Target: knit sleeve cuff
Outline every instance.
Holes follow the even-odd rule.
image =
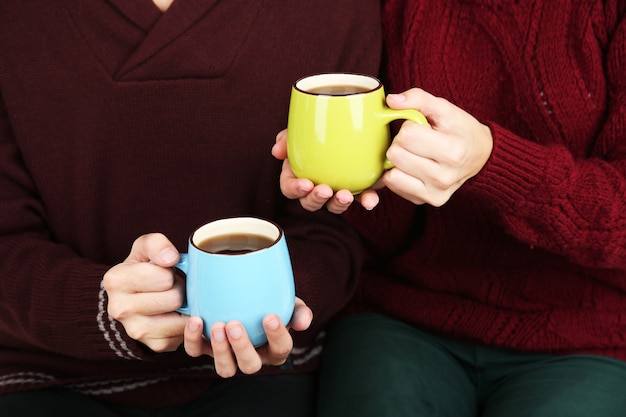
[[[557,147],[549,148],[545,146],[522,138],[494,123],[488,123],[493,137],[493,150],[490,158],[479,174],[469,181],[465,191],[471,193],[473,198],[479,198],[498,211],[518,211],[521,205],[537,203],[546,195],[552,195],[555,187],[559,187],[570,176],[571,158],[569,154],[565,155]]]

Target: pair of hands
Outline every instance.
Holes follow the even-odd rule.
[[[123,325],[127,334],[156,352],[175,351],[183,342],[186,353],[193,357],[208,355],[213,357],[217,374],[223,377],[232,377],[239,369],[245,374],[257,373],[264,364],[279,366],[285,362],[293,347],[293,341],[288,329],[300,331],[307,329],[312,322],[312,312],[301,299],[296,298],[293,317],[290,323],[284,325],[278,315],[270,314],[263,319],[263,326],[269,342],[256,350],[250,341],[242,324],[236,321],[214,324],[210,330],[210,341],[203,336],[203,321],[198,317],[188,317],[175,311],[183,304],[185,289],[184,280],[175,274],[173,268],[179,258],[178,252],[172,243],[162,234],[154,233],[141,236],[134,243],[126,260],[110,269],[103,277],[103,284],[108,296],[108,314]]]
[[[244,328],[240,322],[216,323],[210,330],[210,341],[203,337],[203,323],[200,318],[184,316],[176,312],[183,302],[185,290],[183,279],[177,276],[172,269],[179,257],[177,250],[166,237],[160,234],[146,234],[135,241],[126,260],[110,269],[104,276],[103,283],[108,295],[108,314],[121,323],[129,336],[156,352],[175,351],[183,342],[186,352],[193,357],[208,355],[214,356],[216,373],[224,377],[234,376],[238,369],[247,374],[256,373],[263,364],[280,365],[285,362],[293,347],[293,341],[288,329],[299,331],[306,330],[312,322],[312,312],[301,299],[296,299],[292,323],[284,324],[276,314],[265,316],[263,324],[269,342],[256,350],[248,338]],[[373,209],[379,201],[376,189],[385,186],[404,198],[416,204],[443,205],[462,184],[480,171],[487,161],[493,148],[493,140],[489,128],[479,122],[471,115],[444,99],[433,96],[421,89],[412,89],[400,94],[392,94],[387,97],[388,106],[395,109],[414,108],[420,110],[428,120],[431,126],[423,126],[405,122],[387,152],[387,157],[396,166],[384,173],[377,185],[355,197],[347,189],[334,193],[326,184],[315,185],[308,179],[296,178],[291,170],[287,157],[287,131],[281,131],[271,152],[275,157],[284,161],[280,182],[281,189],[287,198],[298,199],[304,208],[313,212],[325,206],[333,213],[342,213],[357,199],[365,209]]]
[[[365,208],[371,210],[380,202],[376,190],[385,186],[398,195],[418,205],[427,204],[438,207],[446,203],[454,193],[469,179],[477,174],[487,162],[493,149],[493,140],[490,129],[471,115],[443,98],[436,97],[420,89],[415,88],[399,94],[389,94],[386,100],[389,107],[396,109],[414,108],[423,113],[431,126],[422,126],[408,121],[404,123],[387,151],[387,158],[396,166],[385,172],[378,183],[372,189],[367,190],[355,197],[348,190],[341,190],[336,193],[326,184],[315,185],[308,179],[295,177],[287,159],[287,131],[283,130],[278,135],[271,153],[278,159],[284,160],[280,181],[281,190],[286,197],[300,200],[301,206],[310,211],[315,211],[325,206],[330,212],[341,214],[356,200]]]

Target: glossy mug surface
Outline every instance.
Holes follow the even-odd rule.
[[[390,144],[390,134],[389,123],[394,120],[407,119],[419,124],[428,124],[424,116],[414,109],[398,110],[391,109],[386,105],[383,84],[377,79],[367,75],[344,73],[324,73],[301,78],[292,85],[288,123],[288,157],[295,176],[310,179],[316,184],[327,184],[335,190],[346,189],[356,194],[372,186],[380,177],[384,170],[393,167],[384,155]]]
[[[210,327],[217,322],[240,321],[244,326],[252,343],[256,346],[266,343],[267,339],[262,326],[262,320],[266,314],[274,313],[280,316],[285,325],[289,322],[293,313],[295,298],[295,286],[290,258],[284,234],[281,228],[271,221],[254,217],[233,217],[218,220],[205,224],[194,231],[189,238],[188,253],[181,254],[180,262],[175,266],[186,274],[186,303],[178,311],[184,314],[202,317],[204,324],[205,337],[210,338]]]

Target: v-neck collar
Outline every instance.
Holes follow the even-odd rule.
[[[164,15],[151,0],[136,0],[132,1],[122,0],[106,0],[111,4],[128,19],[140,28],[146,32]],[[171,8],[175,4],[181,3],[178,1],[174,1],[170,7]]]
[[[118,71],[117,76],[122,77],[152,57],[185,32],[199,19],[216,4],[219,0],[175,0],[166,12],[161,12],[151,0],[107,0],[112,4],[123,14],[136,25],[146,32],[146,36],[141,43]]]

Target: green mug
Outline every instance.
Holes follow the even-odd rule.
[[[361,74],[345,73],[324,73],[301,78],[292,85],[288,122],[288,157],[294,173],[297,177],[310,179],[316,184],[327,184],[335,191],[346,189],[356,195],[375,184],[385,170],[393,167],[384,155],[390,144],[390,132],[389,125],[393,120],[406,119],[418,124],[427,125],[427,119],[415,109],[393,110],[386,105],[383,85],[377,78]]]

